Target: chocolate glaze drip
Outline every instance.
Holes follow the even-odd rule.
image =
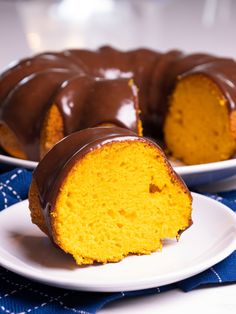
[[[235,110],[235,81],[236,63],[232,60],[205,54],[185,54],[175,50],[165,53],[161,53],[146,49],[140,49],[124,52],[106,46],[94,51],[80,49],[74,50],[68,50],[58,53],[47,52],[22,61],[7,70],[0,78],[0,122],[5,123],[13,130],[26,149],[30,159],[38,159],[38,149],[36,144],[39,140],[39,130],[46,110],[52,103],[56,103],[63,115],[66,134],[79,129],[108,122],[137,131],[137,120],[135,123],[134,108],[137,108],[137,98],[128,86],[128,80],[132,78],[138,87],[138,93],[141,111],[141,117],[144,127],[144,135],[149,135],[154,137],[161,136],[163,123],[168,107],[168,98],[175,85],[177,78],[195,73],[201,73],[212,78],[220,88],[228,101],[229,110]],[[121,112],[125,112],[126,107],[128,113],[121,118]],[[79,115],[73,118],[71,112],[75,112]],[[76,85],[76,91],[71,87]],[[36,113],[41,115],[36,119]],[[40,99],[44,100],[40,106]],[[19,126],[15,126],[17,119]],[[52,91],[48,89],[53,86]],[[84,105],[81,99],[85,100]],[[54,77],[50,83],[52,75]],[[28,122],[32,118],[32,123]]]

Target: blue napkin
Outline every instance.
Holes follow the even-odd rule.
[[[29,280],[0,267],[0,313],[36,313],[40,314],[47,313],[73,313],[88,314],[95,313],[109,302],[127,297],[161,293],[171,289],[178,288],[186,292],[198,287],[202,287],[206,285],[213,284],[219,285],[224,283],[236,282],[236,251],[229,257],[205,271],[188,279],[172,284],[160,287],[138,291],[111,293],[103,293],[81,292],[62,289],[48,286]],[[0,175],[0,210],[3,210],[9,206],[22,200],[27,198],[28,189],[31,181],[32,175],[31,171],[19,168]],[[214,194],[206,194],[209,196],[223,203],[236,212],[236,191],[231,191]]]

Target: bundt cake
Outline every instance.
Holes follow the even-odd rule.
[[[126,128],[108,127],[90,128],[69,135],[55,145],[39,163],[34,172],[29,194],[29,203],[32,221],[51,238],[54,243],[67,253],[71,254],[79,265],[86,264],[116,262],[130,254],[148,254],[162,248],[162,239],[169,238],[179,238],[181,233],[191,225],[191,210],[192,198],[186,186],[173,170],[159,146],[150,140],[139,136]]]
[[[220,58],[206,54],[186,54],[177,50],[161,53],[146,49],[140,49],[124,52],[106,46],[94,51],[80,49],[68,50],[58,53],[47,52],[19,62],[13,65],[0,76],[0,145],[10,154],[19,158],[38,160],[59,140],[70,133],[88,127],[93,127],[103,125],[113,125],[130,129],[139,135],[143,134],[164,143],[164,147],[170,156],[181,160],[187,164],[202,163],[227,159],[235,153],[236,124],[235,103],[236,62],[232,59]]]

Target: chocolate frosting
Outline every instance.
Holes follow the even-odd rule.
[[[96,51],[82,50],[68,50],[64,52],[66,56],[72,59],[76,63],[77,61],[82,62],[84,69],[86,66],[86,73],[94,77],[98,77],[106,79],[131,78],[134,78],[135,83],[139,89],[139,100],[142,113],[142,118],[144,118],[148,113],[147,101],[149,97],[149,93],[151,78],[151,74],[155,65],[162,54],[148,49],[140,49],[123,52],[105,45]]]
[[[62,84],[57,94],[54,98],[54,102],[61,112],[64,122],[64,134],[68,135],[71,133],[85,128],[98,126],[104,124],[110,124],[127,128],[138,134],[138,106],[137,93],[135,90],[135,86],[132,86],[132,81],[125,79],[108,80],[100,79],[94,79],[88,76],[74,76]],[[107,96],[109,92],[109,97]]]
[[[18,83],[23,79],[29,76],[34,73],[35,74],[42,71],[52,69],[70,69],[76,71],[78,75],[80,73],[84,73],[84,71],[76,64],[73,61],[59,53],[44,53],[31,58],[25,59],[16,64],[12,66],[0,76],[0,103],[4,101],[4,100],[14,87]]]

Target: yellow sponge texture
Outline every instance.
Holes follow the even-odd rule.
[[[64,180],[57,197],[55,207],[51,214],[51,224],[54,241],[66,252],[72,254],[78,264],[91,264],[95,262],[105,263],[118,261],[128,254],[147,254],[162,248],[161,240],[165,238],[178,238],[180,231],[186,229],[191,221],[191,197],[187,189],[176,176],[167,163],[161,151],[143,141],[122,141],[108,143],[92,151],[76,162]]]
[[[174,92],[170,100],[170,105],[164,128],[165,140],[168,148],[173,156],[187,164],[198,164],[218,161],[230,158],[235,151],[236,145],[235,136],[232,131],[232,126],[236,123],[236,116],[233,125],[228,107],[227,101],[218,86],[209,78],[201,74],[193,74],[182,79],[178,82]]]
[[[53,104],[48,111],[44,120],[44,121],[40,136],[40,158],[41,160],[51,148],[59,141],[64,138],[64,125],[62,116],[56,104]]]

